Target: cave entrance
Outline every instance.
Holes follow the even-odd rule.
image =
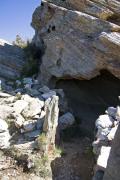
[[[104,114],[107,107],[112,106],[116,106],[120,104],[118,97],[120,94],[120,80],[113,76],[113,75],[106,71],[102,71],[100,76],[97,77],[90,80],[81,80],[83,81],[73,79],[69,80],[59,80],[56,85],[57,88],[62,88],[64,91],[68,100],[68,104],[69,106],[72,110],[76,118],[80,120],[79,130],[80,130],[82,135],[84,136],[93,137],[94,133],[95,121],[98,117],[99,115]]]

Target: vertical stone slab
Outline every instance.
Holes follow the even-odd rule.
[[[120,180],[120,124],[116,133],[115,138],[113,142],[111,151],[108,162],[107,168],[105,172],[105,174],[103,180]]]
[[[56,132],[58,124],[58,117],[59,113],[58,102],[59,99],[58,96],[52,96],[52,97],[46,100],[45,104],[45,108],[46,114],[43,126],[43,130],[46,135],[47,141],[47,151],[51,150],[52,148],[52,151],[55,147],[55,140]]]

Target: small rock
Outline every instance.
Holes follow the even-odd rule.
[[[117,109],[113,107],[109,107],[106,111],[106,113],[110,116],[114,117],[115,119],[116,115]]]
[[[0,97],[5,98],[11,97],[11,95],[7,93],[0,92]]]
[[[43,93],[45,94],[41,95],[43,99],[47,100],[49,98],[57,94],[55,93],[57,92],[50,90],[52,91],[47,92],[49,93]]]
[[[23,108],[24,110],[27,105],[28,107],[28,102],[27,102],[23,100],[19,100],[15,102],[13,107],[16,113],[21,113],[23,110]]]
[[[31,78],[27,77],[29,78],[24,78],[23,80],[23,84],[33,84],[33,82],[32,78]]]
[[[28,106],[24,109],[22,113],[24,117],[28,117],[26,118],[30,117],[34,117],[36,115],[41,113],[41,109],[44,105],[44,101],[40,100],[37,98],[33,98],[33,101],[30,102]]]
[[[46,86],[43,86],[43,87],[39,89],[39,92],[43,93],[47,93],[51,90]]]
[[[8,127],[8,124],[6,123],[7,122],[1,119],[0,120],[0,133],[7,131]]]
[[[27,94],[23,95],[22,94],[21,100],[23,100],[29,103],[33,101],[33,98]]]
[[[23,125],[23,131],[21,128],[21,133],[32,131],[34,130],[36,125],[36,121],[32,120],[34,121],[30,120],[27,120],[29,121],[25,121]]]
[[[62,115],[59,119],[59,128],[62,130],[67,128],[74,124],[75,120],[74,116],[69,112],[65,113],[67,114]]]
[[[21,81],[20,80],[16,80],[16,86],[18,87],[22,85]]]
[[[96,127],[99,128],[99,127],[103,128],[107,128],[112,127],[114,120],[113,118],[108,115],[100,115],[98,119],[96,121]]]
[[[0,133],[0,149],[4,149],[9,147],[10,145],[10,141],[9,143],[10,137],[9,131],[4,131],[6,132]]]
[[[23,115],[17,114],[15,116],[15,126],[18,128],[22,128],[20,127],[24,124],[25,120],[22,116]]]

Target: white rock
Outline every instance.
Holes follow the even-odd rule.
[[[24,87],[26,90],[31,90],[31,85],[33,84],[25,84]]]
[[[8,125],[4,120],[0,119],[0,133],[5,132],[3,131],[7,131],[8,127]]]
[[[27,105],[28,107],[28,102],[27,102],[23,100],[19,100],[15,102],[13,107],[16,113],[20,113],[24,110]]]
[[[45,94],[41,95],[43,99],[44,98],[46,100],[51,97],[57,94],[55,93],[57,92],[50,90],[52,91],[47,92],[49,93],[43,93]]]
[[[0,133],[0,149],[4,149],[9,147],[10,143],[9,141],[10,139],[10,135],[8,131],[4,131],[6,132]]]
[[[117,107],[116,118],[120,120],[120,107],[118,105]]]
[[[0,118],[2,119],[6,119],[9,115],[13,113],[13,108],[7,105],[0,105]]]
[[[106,170],[107,164],[107,163],[109,156],[111,148],[112,147],[102,146],[101,149],[100,154],[97,160],[97,165],[99,168],[104,170],[105,168]]]
[[[39,89],[39,92],[43,93],[47,93],[51,90],[46,86],[43,86],[43,87]]]
[[[5,98],[7,98],[11,96],[11,95],[6,93],[0,92],[0,97]]]
[[[69,112],[65,113],[67,114],[62,115],[59,119],[59,128],[62,130],[67,128],[74,124],[75,120],[74,116]]]
[[[46,112],[42,110],[39,118],[42,119],[45,117],[46,113]]]
[[[23,124],[25,121],[25,119],[21,116],[23,115],[17,114],[15,116],[15,126],[18,128],[20,128]]]
[[[113,118],[107,115],[100,115],[98,119],[96,120],[96,124],[95,122],[97,128],[101,127],[104,128],[112,127],[114,120],[115,119],[111,119]]]
[[[34,100],[33,99],[33,98],[27,94],[23,95],[22,94],[21,100],[23,100],[29,103]]]
[[[24,109],[22,113],[24,117],[28,117],[26,118],[30,117],[34,117],[36,115],[41,113],[41,109],[44,105],[44,101],[40,100],[37,98],[33,98],[33,101],[30,102],[28,106]]]
[[[10,96],[12,97],[9,97],[6,99],[5,100],[6,103],[13,103],[15,100],[15,96]]]

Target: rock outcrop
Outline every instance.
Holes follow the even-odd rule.
[[[42,63],[40,69],[40,74],[39,78],[43,84],[47,84],[53,77],[57,79],[63,79],[73,78],[81,80],[82,79],[86,79],[88,80],[100,74],[101,69],[105,69],[112,73],[116,77],[120,78],[120,40],[120,26],[110,22],[106,19],[113,14],[119,14],[119,8],[120,4],[119,1],[113,1],[109,3],[97,1],[91,2],[93,1],[67,1],[63,2],[64,6],[63,8],[61,1],[54,1],[57,5],[44,1],[43,1],[40,7],[37,8],[33,14],[32,25],[36,32],[35,36],[33,40],[37,46],[41,46],[41,42],[44,41],[45,52],[42,59]],[[103,17],[98,13],[93,10],[89,3],[91,3],[96,6],[105,8],[104,12],[109,14],[107,15],[103,13]],[[92,12],[88,14],[89,8],[86,10],[81,10],[82,6],[81,3],[85,6],[85,5],[90,7]],[[69,6],[64,4],[70,4],[70,9]],[[113,5],[111,7],[110,3]],[[60,4],[61,6],[56,6]],[[108,11],[106,11],[107,7]]]
[[[24,61],[24,54],[22,49],[16,46],[14,46],[6,41],[1,39],[0,40],[0,78],[2,77],[4,79],[13,80],[21,76],[20,75],[20,74],[22,70],[23,66],[25,62]]]

